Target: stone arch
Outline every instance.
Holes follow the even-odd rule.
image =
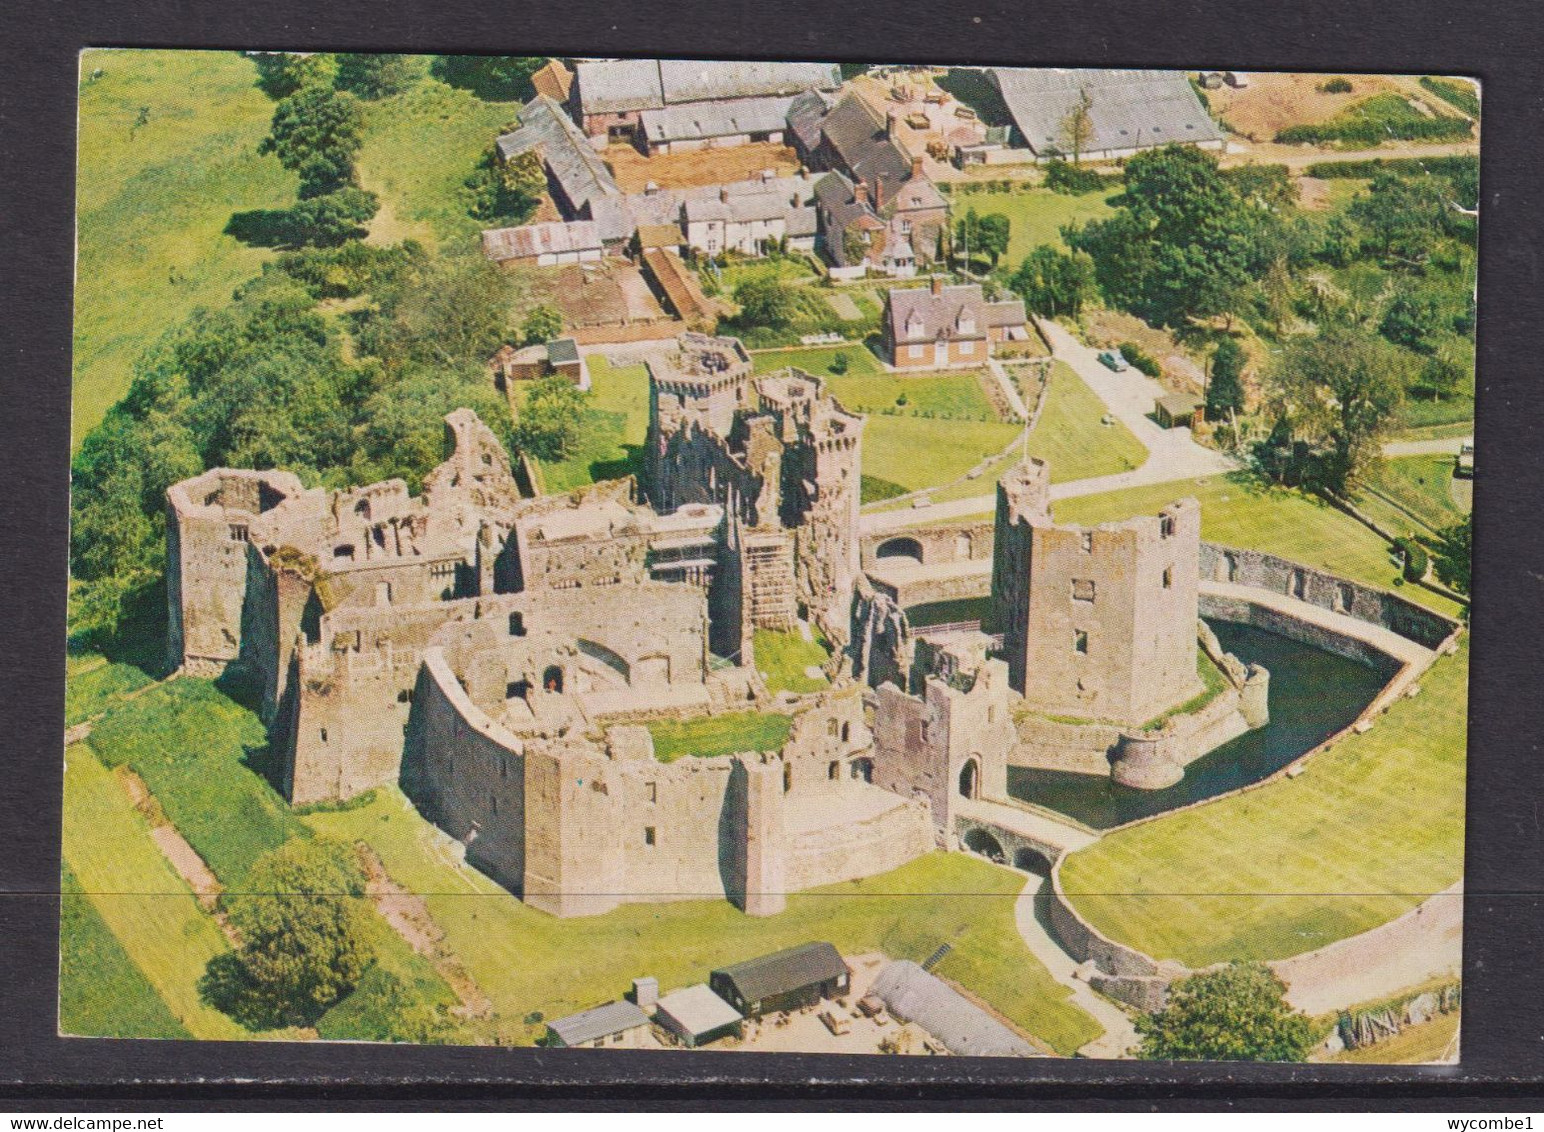
[[[670,661],[668,656],[661,654],[653,654],[639,658],[633,668],[633,686],[638,687],[646,687],[664,685],[670,683]]]
[[[875,560],[893,558],[910,558],[920,565],[925,560],[922,545],[917,539],[907,536],[898,536],[886,540],[878,545],[875,551]]]
[[[1225,551],[1216,557],[1214,569],[1214,580],[1221,582],[1235,582],[1237,572],[1237,557],[1233,553]]]
[[[616,673],[625,682],[630,681],[632,674],[631,667],[624,658],[611,649],[595,641],[581,638],[576,641],[577,649],[581,654],[599,662]]]
[[[850,775],[851,779],[872,783],[874,767],[873,760],[865,755],[852,760],[850,764]]]
[[[954,545],[955,558],[962,561],[968,560],[972,557],[973,547],[973,540],[970,532],[961,532],[955,534]]]
[[[1020,845],[1014,851],[1012,860],[1014,867],[1038,876],[1049,877],[1051,866],[1050,858],[1039,849],[1029,845]]]
[[[967,850],[984,856],[997,863],[1006,862],[1006,856],[1001,844],[993,834],[984,829],[977,827],[966,832],[962,842]]]
[[[966,760],[960,771],[957,785],[961,796],[972,799],[979,797],[980,783],[980,764],[977,757],[973,756]]]

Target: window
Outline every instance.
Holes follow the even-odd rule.
[[[523,613],[519,612],[511,612],[508,617],[508,631],[511,636],[524,636],[526,631],[523,621]]]
[[[499,758],[500,779],[507,779],[508,775],[508,760],[506,756],[501,755]]]
[[[1073,645],[1075,653],[1082,655],[1087,655],[1089,651],[1089,636],[1087,631],[1083,630],[1075,630],[1073,636]]]
[[[229,536],[232,541],[247,541],[249,530],[246,524],[231,524],[229,527]]]
[[[1162,588],[1167,589],[1172,588],[1173,578],[1173,567],[1164,568],[1162,575]]]
[[[831,761],[828,765],[828,779],[833,780],[838,780],[840,776],[840,761]]]
[[[651,847],[656,845],[656,831],[655,827],[650,826],[644,828],[644,845]]]
[[[353,559],[355,552],[353,545],[340,545],[334,548],[334,557],[341,559]]]
[[[1085,531],[1081,535],[1081,548],[1084,553],[1091,553],[1093,548],[1093,533]]]
[[[1071,592],[1072,600],[1087,603],[1093,603],[1095,599],[1096,586],[1094,580],[1082,579],[1074,579],[1071,584]]]
[[[649,803],[657,803],[657,784],[654,782],[647,782],[645,788],[646,796]]]
[[[1165,514],[1160,517],[1160,529],[1161,537],[1168,538],[1175,534],[1175,520],[1173,515]]]
[[[320,741],[325,744],[328,740],[328,734],[326,728],[320,728]]]
[[[490,803],[492,816],[497,817],[498,815],[498,799],[496,795],[490,795]]]
[[[960,353],[963,355],[973,355],[976,351],[976,342],[972,341],[964,341],[960,343]]]
[[[792,782],[792,773],[791,764],[785,762],[783,768],[783,788],[785,792],[791,790]]]
[[[397,702],[404,704],[410,704],[413,699],[413,693],[412,689],[404,689],[398,692]]]
[[[918,345],[908,346],[908,357],[912,359],[922,359],[925,355],[925,347]]]

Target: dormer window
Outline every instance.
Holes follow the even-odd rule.
[[[973,315],[967,311],[962,311],[957,320],[957,330],[963,335],[970,335],[975,333],[976,325]]]

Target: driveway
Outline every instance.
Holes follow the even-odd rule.
[[[1382,450],[1385,457],[1402,457],[1428,455],[1457,455],[1462,445],[1473,444],[1473,436],[1414,441],[1398,441],[1385,443]]]

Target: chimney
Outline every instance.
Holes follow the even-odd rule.
[[[868,203],[868,189],[866,183],[859,179],[854,185],[854,198],[858,203],[866,206]]]
[[[645,195],[656,195],[659,191],[659,187],[657,183],[651,180],[646,183],[644,190]]]
[[[761,171],[761,179],[763,183],[769,183],[773,181],[776,175],[774,169],[768,168]]]
[[[941,295],[943,284],[942,276],[934,275],[930,279],[930,287],[932,295],[936,296]]]
[[[635,1005],[646,1012],[651,1013],[658,999],[658,982],[656,977],[642,977],[633,979],[633,996]]]
[[[892,109],[887,113],[886,120],[886,126],[885,133],[886,137],[893,140],[897,135],[897,121],[899,117],[899,110]]]
[[[719,193],[719,198],[721,202],[727,203],[729,196],[729,191],[727,185],[721,187]]]
[[[923,158],[920,156],[913,156],[911,162],[911,178],[914,179],[921,177],[923,173]]]

